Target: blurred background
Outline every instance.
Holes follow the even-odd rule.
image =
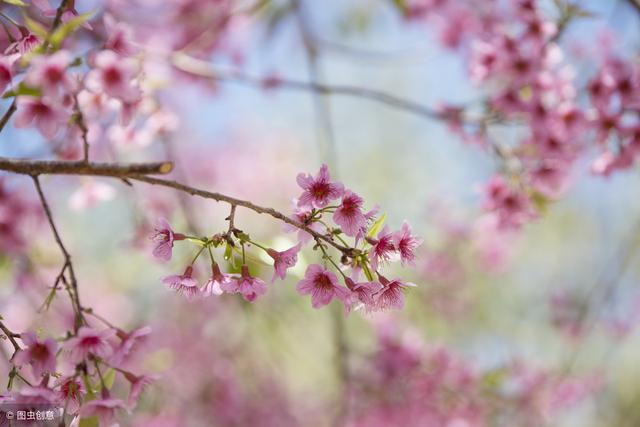
[[[368,99],[219,81],[214,84],[174,84],[163,88],[162,98],[176,117],[176,130],[150,144],[116,151],[118,160],[176,160],[174,178],[197,187],[244,198],[288,213],[299,191],[294,177],[328,163],[333,176],[364,198],[369,209],[378,203],[390,226],[398,229],[405,219],[424,240],[415,269],[402,270],[402,276],[419,285],[407,292],[405,310],[374,314],[354,312],[346,316],[337,303],[318,311],[295,292],[295,285],[318,254],[307,248],[286,281],[274,283],[266,296],[250,304],[231,294],[191,302],[166,290],[159,278],[179,272],[193,254],[179,245],[170,264],[152,260],[148,235],[157,217],[167,216],[175,228],[209,236],[224,229],[229,207],[137,183],[132,188],[109,179],[43,178],[60,230],[73,257],[85,303],[123,329],[149,325],[154,329],[148,350],[137,363],[162,377],[145,394],[134,414],[120,418],[121,425],[150,426],[337,426],[628,426],[640,426],[640,336],[635,324],[640,320],[638,171],[634,169],[605,178],[591,176],[586,160],[572,171],[571,187],[536,220],[519,231],[498,236],[483,227],[480,186],[492,176],[497,166],[492,155],[452,134],[445,124]],[[221,69],[240,69],[251,75],[376,89],[436,109],[441,103],[470,105],[482,97],[484,88],[470,83],[464,57],[443,47],[429,24],[405,21],[391,1],[373,0],[303,2],[300,18],[288,12],[286,2],[267,1],[250,17],[235,19],[224,48],[209,59]],[[13,331],[65,323],[68,317],[65,298],[58,298],[47,313],[36,313],[59,266],[59,256],[49,230],[35,217],[23,232],[32,245],[27,256],[4,256],[0,270],[0,312]],[[566,51],[580,52],[600,37],[611,36],[616,50],[637,55],[640,39],[640,15],[624,1],[596,0],[579,2],[593,17],[573,22],[563,37]],[[36,132],[7,127],[1,137],[1,156],[49,158],[52,150]],[[284,250],[295,242],[293,234],[283,234],[280,223],[240,209],[235,224],[269,246]],[[593,64],[578,54],[572,60],[579,80],[593,73]],[[256,252],[251,266],[265,278],[271,277],[271,265]],[[108,184],[106,200],[87,200],[82,190]],[[25,205],[35,198],[28,179],[13,178],[7,185],[24,188]],[[80,12],[120,6],[116,2],[76,2]],[[300,34],[306,31],[314,36],[311,48]],[[1,359],[0,378],[10,369]],[[497,138],[514,138],[506,131]]]

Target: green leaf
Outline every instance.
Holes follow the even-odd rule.
[[[380,216],[375,222],[370,229],[367,234],[367,237],[373,237],[379,232],[383,225],[386,219],[386,213]]]
[[[374,279],[373,275],[371,272],[368,266],[366,261],[362,262],[362,264],[363,270],[365,274],[365,275],[370,282],[375,280]]]
[[[58,49],[61,45],[65,38],[77,29],[86,22],[88,21],[92,14],[90,13],[84,13],[86,14],[79,15],[73,18],[67,22],[59,26],[57,30],[50,36],[48,40],[54,48],[54,49]]]
[[[111,389],[113,386],[116,376],[116,372],[113,368],[109,368],[105,373],[103,377],[104,384],[107,389]]]
[[[31,32],[39,37],[43,39],[47,37],[48,32],[46,28],[36,21],[30,18],[26,15],[22,15],[26,26],[29,30]]]
[[[27,4],[21,0],[1,0],[5,3],[17,6],[23,7],[27,6]]]
[[[394,6],[404,14],[405,13],[408,11],[408,8],[405,0],[391,0]]]
[[[98,418],[96,417],[90,417],[88,418],[81,418],[79,425],[79,427],[99,427]]]
[[[13,90],[6,91],[2,96],[2,99],[5,99],[17,96],[32,96],[37,97],[41,95],[41,91],[39,88],[33,87],[26,85],[23,81]]]
[[[232,254],[233,247],[229,244],[227,242],[226,248],[225,246],[224,258],[225,260],[229,260],[231,258]]]

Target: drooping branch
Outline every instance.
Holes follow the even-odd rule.
[[[0,158],[0,170],[26,175],[35,176],[44,174],[63,175],[81,175],[100,176],[124,178],[134,175],[166,174],[172,171],[174,165],[170,162],[138,163],[110,164],[112,163],[90,163],[83,161],[46,161]]]

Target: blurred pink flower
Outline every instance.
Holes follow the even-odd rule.
[[[127,405],[129,409],[133,409],[136,405],[143,390],[154,382],[160,378],[156,375],[135,375],[130,372],[126,371],[124,373],[125,378],[130,382],[130,390],[129,395],[127,401]]]
[[[111,426],[117,410],[122,409],[126,409],[126,405],[122,400],[109,397],[102,397],[82,404],[79,413],[81,417],[85,418],[94,417],[98,418],[101,426]]]
[[[98,331],[87,326],[83,326],[79,330],[76,336],[71,338],[63,345],[63,349],[68,353],[70,361],[77,364],[86,359],[90,354],[105,359],[112,355],[113,349],[108,340],[115,335],[116,331],[112,329],[107,329],[102,331]]]
[[[110,359],[110,364],[119,365],[125,361],[133,352],[134,348],[144,345],[152,331],[151,327],[147,326],[143,326],[128,333],[119,329],[116,333],[121,340],[121,343],[115,350],[113,355]]]
[[[12,361],[19,366],[30,364],[34,375],[38,380],[45,373],[54,373],[56,368],[56,357],[57,345],[54,339],[48,338],[43,341],[39,340],[34,332],[23,332],[20,336],[20,338],[27,348],[19,350]]]
[[[58,94],[60,89],[65,90],[69,90],[73,89],[73,81],[67,71],[68,66],[71,61],[71,54],[65,50],[61,50],[49,56],[35,56],[24,81],[30,86],[40,88],[46,95],[55,96]]]
[[[4,92],[7,87],[11,82],[13,74],[13,63],[8,57],[4,56],[0,56],[0,94]]]
[[[79,409],[82,396],[86,393],[86,391],[82,383],[77,379],[73,377],[65,377],[67,378],[62,378],[56,382],[55,386],[59,388],[57,392],[59,400],[62,402],[66,402],[68,413],[75,414]]]
[[[18,110],[14,119],[14,126],[18,128],[24,128],[34,124],[37,129],[45,138],[50,139],[54,137],[60,127],[66,123],[69,115],[60,104],[54,100],[45,97],[39,98],[24,96],[17,97],[17,106]]]
[[[112,200],[116,194],[115,188],[108,184],[107,184],[93,180],[87,180],[70,196],[69,204],[72,209],[77,211],[81,211],[94,206],[103,201]]]
[[[119,55],[115,52],[111,50],[103,50],[96,55],[94,60],[95,68],[87,75],[87,85],[93,92],[104,92],[109,96],[120,100],[127,103],[137,101],[141,95],[140,90],[132,84],[136,73],[134,64],[130,60]]]

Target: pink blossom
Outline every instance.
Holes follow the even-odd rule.
[[[330,181],[330,176],[327,165],[323,164],[315,178],[308,174],[299,173],[297,177],[297,184],[304,190],[298,201],[298,206],[302,207],[304,206],[318,208],[322,208],[328,205],[329,202],[342,196],[344,189],[343,185],[339,183],[334,183]]]
[[[131,27],[125,23],[117,20],[110,14],[105,14],[103,19],[107,35],[107,40],[104,45],[105,49],[109,49],[114,51],[121,55],[126,56],[134,54],[136,50],[133,44],[133,33]]]
[[[498,219],[498,223],[501,227],[510,228],[519,228],[526,222],[534,218],[535,214],[528,197],[520,191],[510,186],[502,176],[496,175],[490,180],[485,189],[486,200],[485,201],[484,208],[495,213]]]
[[[69,354],[69,358],[72,362],[77,364],[83,361],[90,355],[104,359],[108,358],[113,353],[113,349],[108,340],[115,335],[116,331],[112,329],[107,329],[102,331],[98,331],[86,326],[82,326],[78,331],[77,335],[71,338],[63,345],[63,349]]]
[[[193,266],[188,266],[182,275],[173,275],[167,276],[162,279],[162,282],[172,289],[190,299],[198,295],[199,291],[196,280],[192,278],[193,270]]]
[[[400,255],[401,262],[412,264],[416,257],[415,254],[415,249],[422,243],[422,239],[418,238],[411,234],[411,230],[408,223],[404,222],[400,230],[393,234],[393,242]]]
[[[130,372],[126,371],[124,373],[125,378],[130,382],[131,386],[128,398],[127,400],[127,404],[130,409],[134,408],[143,390],[154,382],[159,378],[157,375],[135,375]]]
[[[113,355],[110,360],[111,364],[117,365],[121,364],[129,355],[133,353],[134,348],[144,345],[151,333],[151,327],[145,326],[134,330],[128,333],[119,329],[117,332],[117,336],[121,339],[121,343],[115,350]]]
[[[366,224],[366,218],[361,209],[364,200],[356,194],[348,190],[343,195],[341,205],[336,210],[333,215],[334,222],[339,225],[344,233],[349,236],[355,236]]]
[[[27,127],[33,123],[41,134],[48,139],[53,138],[60,127],[66,123],[69,115],[58,103],[45,97],[41,98],[37,98],[22,96],[17,97],[17,112],[15,116],[14,123],[15,127],[19,128],[23,128]]]
[[[137,127],[133,124],[125,126],[114,124],[107,129],[107,137],[114,145],[123,150],[131,150],[147,146],[153,142],[154,138],[153,134],[148,129]],[[123,113],[125,110],[123,107]]]
[[[22,56],[27,53],[31,52],[32,49],[40,44],[40,39],[36,35],[29,32],[26,29],[22,30],[21,28],[22,37],[18,40],[10,44],[7,48],[4,53],[7,55],[16,54]]]
[[[223,286],[229,286],[231,281],[234,276],[223,274],[220,269],[218,264],[215,263],[211,265],[212,270],[212,274],[201,290],[201,295],[205,297],[216,295],[220,295],[224,292],[223,290]]]
[[[319,308],[328,304],[335,297],[343,301],[348,297],[350,293],[348,289],[338,285],[336,275],[317,264],[312,264],[307,269],[304,278],[297,284],[296,289],[301,295],[311,295],[312,308]]]
[[[375,294],[382,289],[382,285],[377,282],[363,282],[355,283],[352,279],[348,278],[344,280],[347,286],[352,292],[360,303],[364,304],[366,310],[370,311],[375,309]]]
[[[221,283],[221,289],[226,292],[231,293],[241,293],[246,301],[252,302],[255,301],[258,296],[266,294],[267,286],[261,279],[250,276],[248,265],[243,265],[241,268],[241,272],[240,276],[226,283]]]
[[[29,405],[30,404],[35,404],[39,405],[48,404],[55,404],[59,403],[57,393],[47,387],[41,386],[26,386],[21,389],[20,392],[14,395],[14,400],[16,403]]]
[[[301,247],[301,243],[299,243],[294,246],[284,251],[279,252],[272,249],[267,249],[267,254],[274,259],[274,274],[272,279],[272,283],[277,276],[278,277],[283,280],[285,279],[287,269],[293,267],[297,262],[297,255]]]
[[[6,56],[2,56],[0,59],[0,94],[4,92],[7,87],[11,82],[13,74],[13,64],[11,60]]]
[[[20,337],[23,342],[27,347],[18,351],[13,360],[14,364],[20,366],[30,364],[32,368],[33,373],[36,378],[40,378],[43,373],[54,373],[56,366],[56,358],[57,344],[51,337],[43,341],[39,340],[34,332],[23,332]]]
[[[87,78],[87,86],[96,93],[102,91],[111,97],[119,99],[124,102],[133,102],[139,99],[141,94],[139,89],[132,84],[136,73],[135,67],[129,59],[121,57],[115,52],[111,50],[103,50],[96,55],[95,60],[95,67],[89,74]]]
[[[157,225],[154,230],[154,234],[150,238],[157,243],[153,251],[155,257],[168,262],[172,256],[172,249],[175,240],[182,240],[186,237],[180,233],[175,233],[166,219],[160,218]]]
[[[55,386],[60,388],[57,392],[58,398],[61,401],[66,403],[68,412],[72,414],[76,413],[79,409],[81,398],[86,392],[86,391],[82,383],[74,377],[61,378],[56,382]]]
[[[76,211],[81,211],[94,206],[101,202],[110,200],[114,198],[116,194],[116,190],[111,185],[93,180],[87,180],[72,194],[69,200],[69,206]]]
[[[407,287],[412,287],[416,286],[415,284],[401,281],[400,279],[394,279],[390,281],[383,276],[379,276],[380,283],[383,287],[374,295],[375,301],[375,307],[377,310],[400,309],[404,308],[404,289]]]
[[[126,405],[122,400],[109,397],[101,397],[103,398],[95,399],[83,404],[79,411],[79,415],[84,418],[94,417],[98,418],[101,426],[110,426],[117,410],[122,409],[126,409]]]
[[[69,52],[62,50],[48,56],[37,56],[33,59],[31,67],[25,79],[26,83],[31,86],[41,88],[43,92],[49,95],[56,95],[59,89],[67,90],[71,90],[73,86],[73,82],[67,72],[67,68],[71,61],[71,56]]]
[[[395,234],[388,231],[388,227],[385,226],[378,234],[376,238],[367,238],[367,240],[372,246],[369,252],[369,256],[372,268],[377,271],[380,263],[390,262],[398,254],[395,239]]]

